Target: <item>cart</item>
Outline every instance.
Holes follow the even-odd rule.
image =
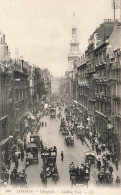
[[[29,143],[26,147],[26,157],[27,155],[26,160],[26,166],[27,166],[31,163],[36,161],[38,164],[38,148],[36,144],[34,143]]]

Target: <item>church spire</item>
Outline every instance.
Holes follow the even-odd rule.
[[[75,25],[75,13],[73,11],[73,25]]]
[[[70,44],[70,51],[68,57],[68,66],[69,68],[67,69],[72,70],[74,66],[74,61],[78,61],[77,60],[80,54],[79,47],[79,42],[77,38],[77,29],[75,19],[75,13],[73,13],[73,22],[71,32],[72,30],[72,38]]]
[[[79,42],[77,38],[77,28],[75,22],[76,24],[75,19],[75,13],[73,13],[73,19],[72,32],[72,39],[70,43],[71,48],[70,49],[70,53],[78,53],[79,51]]]
[[[72,38],[77,38],[77,31],[75,17],[75,13],[73,13],[73,20],[72,33]]]

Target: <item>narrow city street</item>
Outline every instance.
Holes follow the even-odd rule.
[[[5,189],[8,194],[10,188],[17,189],[23,189],[22,193],[34,189],[31,193],[50,194],[41,190],[60,189],[51,192],[57,194],[82,194],[81,189],[92,190],[88,192],[93,195],[93,188],[100,189],[104,188],[117,189],[121,187],[121,0],[99,0],[101,1],[90,0],[81,1],[67,0],[60,1],[40,0],[36,1],[32,0],[29,3],[25,0],[3,0],[0,5],[1,13],[0,20],[1,24],[0,35],[0,189]],[[41,188],[37,192],[35,188]],[[80,193],[74,190],[80,189]],[[72,190],[68,193],[68,188]],[[62,188],[67,190],[63,192]]]
[[[82,144],[79,138],[78,140],[74,134],[74,146],[71,146],[67,147],[67,146],[64,142],[64,136],[60,134],[59,133],[60,123],[60,119],[50,119],[50,116],[45,116],[40,120],[47,123],[47,127],[41,127],[38,133],[38,134],[42,140],[44,145],[48,147],[54,146],[54,144],[57,148],[57,166],[59,174],[59,180],[57,184],[61,186],[71,186],[71,184],[69,172],[69,165],[72,161],[76,166],[80,166],[82,162],[83,164],[85,159],[85,154],[89,149],[86,144],[82,145]],[[35,186],[35,185],[39,186],[43,185],[40,178],[40,173],[42,169],[42,160],[40,154],[39,155],[39,163],[30,165],[28,167],[26,170],[27,178],[27,182],[28,186]],[[95,180],[96,182],[96,177],[94,173],[94,172],[91,171],[91,181]],[[52,178],[48,178],[48,182],[47,185],[50,186],[54,185],[53,181],[52,183]],[[64,155],[64,159],[62,162],[61,157],[61,151],[63,151]],[[93,177],[94,175],[94,179]]]
[[[81,164],[85,164],[85,158],[86,154],[90,149],[91,151],[91,145],[89,140],[85,137],[85,142],[82,144],[81,140],[79,139],[75,133],[74,134],[74,145],[72,146],[68,146],[65,142],[65,136],[60,133],[60,127],[61,119],[57,118],[58,117],[51,119],[49,114],[40,118],[41,124],[43,121],[44,125],[43,127],[41,126],[37,133],[42,141],[44,146],[48,148],[50,148],[56,146],[57,150],[57,155],[56,162],[59,176],[59,180],[55,183],[52,179],[52,177],[47,177],[47,187],[71,187],[72,185],[70,178],[69,169],[69,165],[72,161],[74,163],[75,167],[81,167]],[[27,156],[26,151],[24,153],[25,157],[23,161],[22,162],[19,158],[19,164],[18,171],[21,171],[24,167],[27,177],[26,179],[27,183],[27,187],[43,187],[45,186],[41,179],[40,174],[43,169],[43,161],[41,157],[41,150],[40,148],[38,155],[38,162],[37,164],[34,160],[32,164],[31,162],[26,168],[26,160]],[[96,182],[98,179],[98,170],[96,164],[91,166],[90,173],[90,179],[88,183],[88,186],[96,186]],[[113,164],[113,180],[115,181],[117,176],[120,175],[119,173],[121,170],[119,165],[119,170],[116,170],[115,166]],[[100,156],[95,153],[96,159],[102,159],[102,155],[107,153],[109,151],[105,150],[105,152],[102,152]],[[30,135],[31,135],[30,131],[29,131],[26,136],[26,143],[30,143]],[[9,175],[15,166],[15,164],[13,161],[11,164],[11,168],[10,168],[9,173]],[[63,107],[63,111],[61,111],[62,117],[63,118],[65,118],[65,112],[64,114],[65,107]],[[62,162],[61,158],[61,154],[62,150],[64,154],[64,158]],[[56,115],[58,115],[60,111],[58,107],[56,109]],[[71,125],[70,121],[67,124]],[[11,184],[9,180],[9,184],[11,187]],[[86,186],[84,185],[80,184],[82,185],[80,186]]]

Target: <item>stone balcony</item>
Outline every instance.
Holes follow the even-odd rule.
[[[103,77],[97,74],[93,74],[93,80],[96,80],[94,81],[104,83],[108,81],[107,77]]]
[[[105,92],[98,92],[100,93],[95,93],[96,98],[99,99],[104,99],[102,100],[106,101],[110,102],[110,97],[105,94]]]
[[[112,99],[114,100],[121,101],[121,95],[119,94],[114,94],[116,95],[112,95]]]
[[[106,65],[106,61],[104,60],[100,60],[100,62],[96,63],[95,66],[96,68],[103,65]]]

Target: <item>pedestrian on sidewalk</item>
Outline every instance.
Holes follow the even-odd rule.
[[[98,150],[98,154],[101,155],[101,148],[99,144]]]
[[[5,164],[2,164],[2,172],[5,172],[6,168]]]
[[[44,122],[42,120],[42,128],[44,126]]]
[[[99,153],[99,148],[97,144],[96,150],[97,156]]]
[[[109,160],[110,162],[111,155],[109,151],[107,154],[107,160]]]
[[[13,171],[11,171],[10,178],[11,184],[12,184],[14,179],[14,175]]]
[[[95,148],[97,153],[98,143],[95,143]]]
[[[63,162],[64,155],[62,150],[61,155],[61,159]]]
[[[106,148],[105,144],[102,144],[102,148],[101,146],[103,153],[105,150],[105,146]]]
[[[10,169],[11,159],[9,155],[8,160],[8,169]]]
[[[106,157],[104,153],[102,156],[102,160],[104,164],[106,161]]]
[[[45,121],[45,126],[46,128],[47,124]]]
[[[116,186],[120,186],[120,179],[117,175],[116,182]]]
[[[94,152],[94,144],[92,142],[92,149]]]
[[[17,168],[15,166],[13,170],[14,175],[18,174],[17,173]]]
[[[114,155],[112,151],[111,153],[111,158],[113,164],[114,162]]]
[[[24,150],[26,150],[26,137],[24,140]]]
[[[101,163],[100,159],[98,159],[97,164],[98,171],[100,171]]]
[[[91,136],[89,137],[90,143],[91,145],[92,142],[92,137]]]
[[[24,155],[24,151],[21,151],[21,160],[23,163]]]
[[[20,150],[20,143],[18,141],[17,144],[18,150]]]
[[[112,176],[113,170],[113,168],[110,164],[109,167],[109,171]]]
[[[102,182],[102,177],[100,173],[98,173],[98,179],[101,184]],[[97,181],[97,183],[98,183],[98,182]]]
[[[18,170],[19,161],[18,163],[18,157],[16,157],[15,162],[15,166]]]
[[[8,185],[9,175],[8,170],[6,170],[5,175],[5,179],[7,182]]]
[[[115,162],[116,170],[118,170],[118,159],[116,159]]]
[[[104,171],[104,173],[105,173],[107,169],[106,164],[103,163],[102,167]]]
[[[109,146],[109,151],[111,154],[112,148],[112,146]]]

